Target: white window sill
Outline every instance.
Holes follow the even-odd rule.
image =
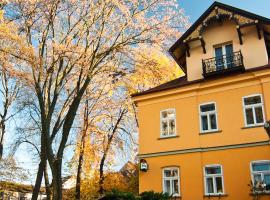
[[[253,125],[248,125],[241,128],[242,129],[256,128],[260,127],[264,127],[264,124],[257,124]]]
[[[209,134],[218,133],[222,132],[222,130],[210,130],[208,131],[202,131],[198,134],[201,135]]]
[[[158,138],[158,140],[167,139],[177,138],[180,136],[178,135],[173,135],[169,136],[162,136]]]
[[[182,196],[179,194],[174,194],[172,197],[180,198]],[[167,193],[168,194],[171,196],[171,194]],[[162,193],[165,194],[165,192]]]
[[[258,195],[263,195],[261,196],[266,195],[270,195],[270,191],[266,191],[262,192],[254,193],[255,192],[250,193],[251,196]]]
[[[223,193],[213,193],[209,194],[206,194],[203,196],[207,197],[211,196],[214,197],[225,196],[229,196],[227,194]]]

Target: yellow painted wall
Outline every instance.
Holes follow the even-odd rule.
[[[202,59],[206,59],[211,58],[215,56],[214,51],[214,46],[223,43],[232,42],[234,51],[238,51],[241,50],[244,60],[244,64],[246,69],[261,66],[268,64],[268,58],[264,38],[260,40],[258,38],[256,27],[252,26],[241,29],[243,36],[243,45],[240,45],[235,23],[231,21],[226,21],[221,24],[217,24],[210,26],[206,28],[202,35],[206,45],[206,54],[204,54],[201,45],[200,41],[196,41],[189,43],[190,47],[190,57],[187,57],[187,76],[189,81],[200,79],[202,78]]]
[[[264,107],[266,120],[270,118],[270,68],[265,70],[254,72],[248,72],[237,75],[230,75],[226,78],[211,80],[190,85],[184,87],[146,95],[133,98],[138,108],[139,130],[139,154],[143,156],[145,154],[197,148],[225,146],[235,144],[243,144],[264,141],[268,141],[268,138],[263,127],[248,128],[244,128],[244,114],[242,104],[242,97],[254,94],[262,94],[264,99]],[[162,191],[162,167],[171,166],[180,166],[181,195],[183,200],[193,200],[208,199],[204,196],[203,175],[203,166],[210,164],[221,164],[224,170],[225,192],[228,196],[220,198],[231,200],[251,200],[248,184],[250,180],[250,162],[257,160],[270,160],[270,145],[263,146],[213,151],[201,153],[188,153],[175,155],[154,157],[147,157],[146,159],[149,165],[149,171],[145,173],[140,172],[140,192],[149,190]],[[199,104],[207,102],[216,102],[219,130],[222,132],[207,134],[200,134],[199,111]],[[160,135],[160,111],[169,108],[176,108],[176,132],[179,137],[166,139],[159,139]],[[260,200],[270,199],[270,196],[264,196]],[[211,199],[219,199],[216,197],[211,197]]]
[[[139,153],[143,154],[168,151],[194,148],[201,147],[209,147],[219,145],[227,145],[260,141],[264,141],[268,139],[263,127],[260,127],[244,129],[244,114],[242,104],[242,97],[254,94],[263,94],[265,101],[265,112],[267,119],[270,118],[270,70],[264,70],[264,73],[247,73],[226,78],[220,80],[210,81],[190,86],[188,91],[185,86],[183,89],[171,90],[167,92],[161,92],[157,94],[150,95],[136,99],[139,111],[138,113],[139,125]],[[217,109],[218,125],[220,132],[212,134],[200,134],[199,109],[199,104],[208,102],[216,102]],[[176,132],[179,137],[166,139],[160,139],[160,111],[169,108],[176,108]]]
[[[234,149],[218,151],[214,151],[203,153],[195,153],[156,157],[146,159],[149,165],[149,171],[145,172],[140,172],[140,192],[152,190],[158,192],[162,191],[162,168],[170,166],[179,166],[180,172],[180,189],[182,200],[199,200],[208,199],[208,197],[204,197],[204,185],[203,166],[211,164],[222,164],[224,181],[224,189],[226,196],[220,198],[222,199],[231,200],[252,200],[253,198],[250,194],[250,188],[248,185],[251,179],[250,166],[250,161],[263,160],[270,160],[270,145],[266,146]],[[266,195],[259,198],[262,200],[270,199],[270,195]],[[211,197],[211,199],[220,199],[217,197]]]

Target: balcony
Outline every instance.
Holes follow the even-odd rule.
[[[233,52],[233,53],[229,55],[224,55],[219,57],[215,57],[208,59],[206,59],[202,60],[203,70],[203,76],[206,78],[210,77],[215,76],[232,73],[237,72],[242,72],[245,70],[243,62],[243,57],[241,51]]]

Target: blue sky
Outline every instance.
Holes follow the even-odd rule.
[[[255,13],[262,16],[270,18],[270,11],[269,13],[270,5],[270,0],[220,0],[219,2],[226,4],[243,9],[244,10]],[[185,14],[189,16],[190,18],[190,22],[193,23],[214,1],[215,0],[178,0],[179,3],[181,7],[185,9]]]

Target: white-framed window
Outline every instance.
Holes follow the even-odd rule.
[[[226,69],[232,67],[233,67],[234,63],[233,54],[233,47],[232,43],[228,43],[224,44],[216,45],[215,44],[214,49],[216,64],[216,70],[221,70]]]
[[[200,116],[200,130],[202,133],[207,132],[217,131],[218,129],[217,116],[216,103],[214,102],[208,102],[210,103],[200,104],[199,108]]]
[[[244,111],[245,125],[246,127],[259,125],[263,125],[265,120],[264,119],[263,99],[261,94],[254,94],[256,95],[252,95],[243,97],[243,107]]]
[[[215,195],[224,194],[224,186],[223,173],[222,166],[220,165],[214,164],[216,165],[208,165],[204,167],[204,179],[205,191],[205,195]]]
[[[170,195],[176,196],[180,196],[180,183],[179,172],[179,168],[177,167],[168,167],[163,169],[163,193],[168,193]]]
[[[252,161],[251,164],[251,173],[252,181],[255,186],[258,184],[262,183],[265,184],[265,190],[266,192],[270,192],[270,160],[261,160],[259,161]]]
[[[176,113],[175,109],[165,109],[167,110],[162,110],[160,113],[160,119],[161,137],[168,137],[175,136],[176,134]]]

